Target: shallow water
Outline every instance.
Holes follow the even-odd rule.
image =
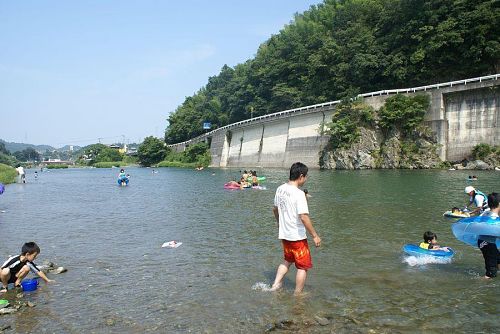
[[[43,171],[35,181],[33,171],[28,169],[27,184],[9,185],[0,200],[0,255],[1,259],[18,252],[24,241],[35,240],[43,249],[36,263],[50,260],[69,269],[67,273],[50,276],[58,281],[50,286],[42,282],[38,290],[23,297],[38,305],[15,314],[0,316],[0,327],[10,325],[12,333],[144,333],[254,333],[281,326],[284,331],[306,333],[372,333],[414,332],[492,333],[499,329],[500,279],[484,281],[484,265],[480,251],[455,240],[449,226],[454,220],[442,217],[442,213],[454,206],[463,206],[467,199],[463,191],[469,171],[311,171],[306,186],[312,196],[309,200],[311,216],[322,239],[322,248],[312,250],[314,268],[309,272],[304,297],[293,297],[295,269],[286,277],[283,291],[276,293],[264,291],[273,279],[282,254],[271,210],[275,188],[287,179],[288,171],[279,169],[259,170],[259,174],[266,175],[267,190],[224,191],[222,184],[239,173],[235,169],[199,171],[161,168],[156,175],[149,169],[130,168],[131,179],[129,187],[116,187],[117,169],[75,169]],[[437,232],[439,244],[453,247],[457,253],[450,264],[421,262],[402,256],[401,247],[406,243],[418,243],[426,230]],[[500,172],[474,172],[480,179],[472,183],[484,192],[499,191]],[[184,243],[176,249],[160,248],[163,243],[172,239]],[[328,318],[329,325],[319,326],[314,317]],[[6,299],[16,299],[15,293],[8,292]]]

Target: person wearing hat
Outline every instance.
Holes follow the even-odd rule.
[[[468,205],[466,205],[466,207],[469,205],[473,204],[477,207],[475,209],[469,212],[471,216],[472,215],[479,214],[483,212],[487,209],[488,209],[488,205],[487,196],[483,193],[472,186],[468,186],[466,187],[465,188],[465,193],[469,195],[470,199]]]

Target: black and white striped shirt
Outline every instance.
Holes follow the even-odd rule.
[[[1,269],[7,268],[11,269],[10,270],[11,275],[14,275],[18,273],[24,265],[28,265],[30,271],[34,273],[34,274],[38,274],[40,271],[36,265],[36,264],[32,262],[27,260],[27,258],[26,257],[24,261],[21,261],[21,255],[17,255],[17,256],[10,257],[1,267]]]

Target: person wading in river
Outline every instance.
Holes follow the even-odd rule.
[[[277,189],[274,200],[273,212],[279,228],[279,238],[282,242],[284,254],[284,261],[278,266],[276,277],[271,289],[273,291],[280,289],[282,285],[282,280],[288,271],[291,264],[294,263],[297,269],[295,293],[297,295],[301,293],[304,287],[307,275],[307,270],[313,267],[309,247],[307,241],[306,229],[313,238],[315,246],[319,247],[321,243],[321,239],[314,229],[312,222],[309,216],[308,206],[305,193],[298,188],[303,186],[307,179],[308,168],[305,164],[298,162],[291,165],[289,182],[282,185]]]

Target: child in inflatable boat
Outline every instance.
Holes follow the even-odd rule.
[[[437,235],[434,233],[430,231],[426,231],[423,236],[424,242],[419,243],[419,247],[428,250],[436,250],[449,251],[448,247],[440,247],[437,243]]]

